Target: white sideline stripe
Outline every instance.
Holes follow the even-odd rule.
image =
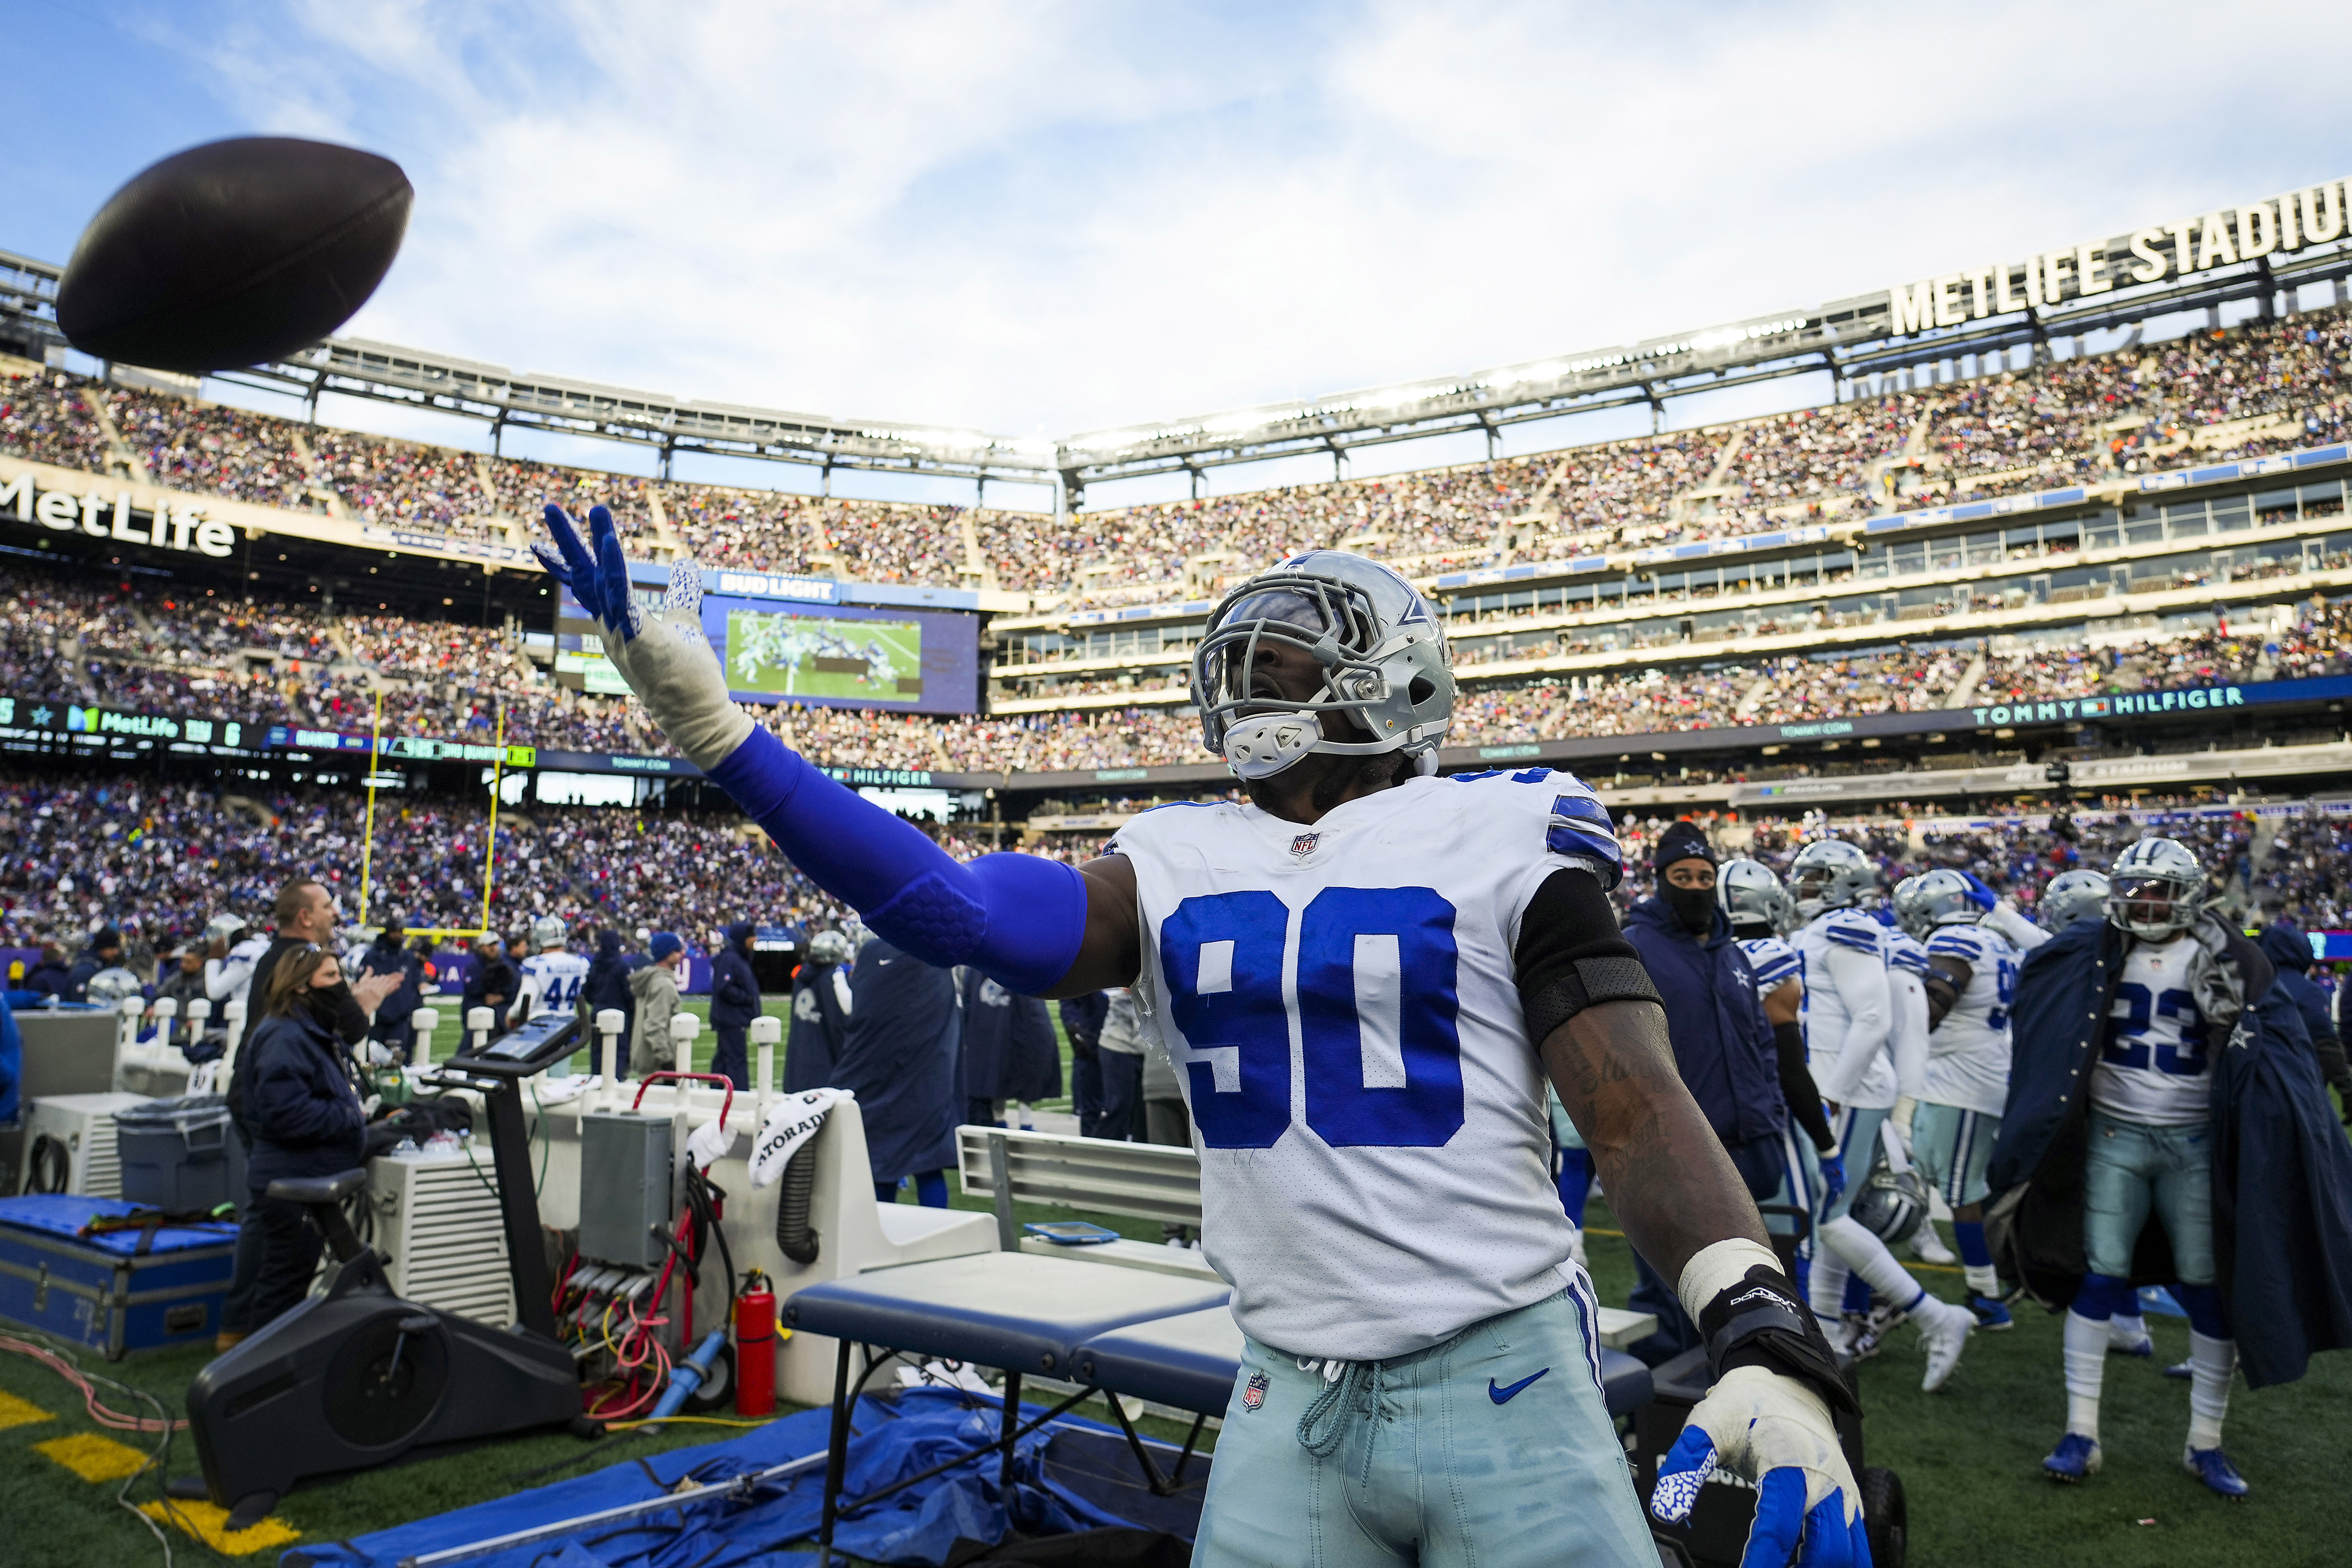
[[[1358,934],[1354,938],[1353,962],[1356,1012],[1359,1024],[1362,1086],[1369,1089],[1405,1088],[1409,1082],[1402,1053],[1401,1023],[1401,964],[1399,937],[1393,934]]]

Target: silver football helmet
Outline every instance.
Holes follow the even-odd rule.
[[[1778,875],[1766,864],[1747,857],[1727,860],[1718,870],[1717,881],[1717,904],[1738,936],[1747,928],[1760,927],[1770,934],[1783,934],[1795,924],[1795,906]]]
[[[1888,894],[1887,905],[1891,910],[1900,929],[1916,938],[1924,938],[1928,928],[1920,920],[1915,905],[1915,896],[1921,876],[1915,874],[1899,880]]]
[[[562,945],[566,935],[562,921],[551,915],[542,915],[532,920],[530,930],[531,946],[541,949]]]
[[[1883,1160],[1872,1169],[1850,1204],[1849,1212],[1857,1222],[1890,1247],[1899,1246],[1913,1236],[1928,1217],[1930,1206],[1928,1188],[1923,1177],[1915,1170],[1895,1171]]]
[[[817,934],[811,939],[808,955],[810,961],[828,965],[838,965],[848,961],[852,954],[848,937],[839,930],[826,930]]]
[[[1312,753],[1368,756],[1400,750],[1413,758],[1421,773],[1434,772],[1437,748],[1449,727],[1455,690],[1443,628],[1428,603],[1403,577],[1386,567],[1350,553],[1318,549],[1299,554],[1237,586],[1213,611],[1192,660],[1192,689],[1208,749],[1224,757],[1232,771],[1244,781],[1270,777]],[[1322,689],[1302,704],[1255,687],[1259,650],[1270,644],[1281,644],[1309,655],[1322,668]],[[1339,740],[1326,737],[1325,715],[1339,714],[1370,734],[1369,741]]]
[[[2116,926],[2146,940],[2165,941],[2190,927],[2200,910],[2205,874],[2193,853],[2175,839],[2147,836],[2127,846],[2110,866],[2111,892],[2105,905],[2106,917]]]
[[[2108,878],[2098,872],[2080,869],[2061,873],[2045,885],[2035,910],[2039,925],[2054,935],[2084,916],[2104,916],[2112,887]]]
[[[1937,868],[1907,880],[1895,893],[1896,912],[1913,936],[1922,937],[1939,926],[1975,924],[1986,913],[1968,878],[1954,870]],[[1906,889],[1907,888],[1909,910],[1906,911]]]
[[[1879,891],[1880,880],[1875,865],[1859,847],[1842,839],[1821,839],[1805,846],[1793,859],[1790,882],[1799,916],[1809,923],[1827,909],[1861,907]]]
[[[138,977],[128,968],[117,966],[98,970],[85,985],[85,999],[90,1003],[114,1009],[126,998],[141,995],[142,988]]]

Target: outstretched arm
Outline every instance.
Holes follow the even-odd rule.
[[[537,551],[547,570],[567,584],[600,626],[606,653],[664,733],[761,826],[801,871],[825,891],[851,904],[877,934],[913,956],[942,967],[971,964],[1019,994],[1060,995],[1128,983],[1134,976],[1137,918],[1131,869],[1097,861],[1084,872],[1041,857],[1001,852],[960,864],[919,830],[835,782],[756,724],[733,703],[699,617],[700,579],[689,562],[676,566],[661,609],[648,615],[632,589],[611,514],[602,506],[590,511],[591,540],[583,544],[567,514],[550,505],[545,516],[556,549]]]

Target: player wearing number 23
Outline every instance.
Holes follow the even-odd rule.
[[[2234,1369],[2254,1388],[2299,1378],[2312,1351],[2352,1346],[2352,1158],[2329,1108],[2300,1016],[2256,946],[2202,909],[2203,876],[2194,855],[2174,840],[2147,837],[2127,847],[2114,865],[2105,920],[2078,919],[2025,957],[2015,989],[2011,1087],[1989,1173],[1988,1238],[2001,1270],[2050,1307],[2065,1306],[2066,1429],[2043,1466],[2059,1481],[2084,1482],[2101,1467],[2098,1414],[2109,1317],[2137,1312],[2136,1285],[2168,1284],[2190,1317],[2190,1423],[2182,1462],[2218,1495],[2236,1499],[2249,1490],[2219,1442]]]
[[[765,828],[805,875],[856,909],[877,936],[933,966],[970,965],[1015,994],[1066,997],[1126,987],[1178,1070],[1201,1143],[1204,1251],[1228,1282],[1245,1347],[1195,1543],[1197,1564],[1654,1564],[1657,1558],[1601,1393],[1595,1301],[1549,1178],[1546,1077],[1577,1123],[1627,1232],[1700,1325],[1716,1380],[1661,1469],[1654,1510],[1681,1518],[1718,1466],[1759,1486],[1749,1563],[1844,1565],[1869,1561],[1858,1495],[1830,1417],[1853,1399],[1811,1314],[1780,1271],[1752,1200],[1677,1074],[1656,992],[1606,901],[1622,868],[1607,810],[1578,780],[1540,768],[1442,779],[1434,768],[1454,697],[1442,625],[1411,584],[1386,567],[1334,550],[1298,555],[1231,591],[1210,615],[1192,671],[1207,747],[1224,757],[1248,801],[1164,806],[1127,823],[1103,856],[1079,868],[1012,852],[956,863],[925,835],[828,779],[734,706],[698,617],[699,576],[681,562],[659,612],[635,593],[610,515],[593,510],[588,541],[553,507],[546,562],[600,623],[606,653],[670,739]]]

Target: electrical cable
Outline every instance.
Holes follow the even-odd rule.
[[[154,1432],[159,1441],[140,1468],[125,1477],[113,1500],[115,1505],[132,1515],[152,1535],[163,1551],[164,1568],[173,1568],[173,1553],[171,1540],[154,1518],[130,1501],[131,1488],[150,1471],[164,1477],[173,1437],[188,1423],[170,1418],[160,1400],[152,1394],[99,1374],[83,1372],[68,1349],[21,1339],[13,1334],[0,1334],[0,1349],[28,1356],[56,1373],[82,1394],[92,1420],[116,1430]],[[151,1417],[128,1416],[99,1403],[93,1385],[101,1385],[146,1404],[155,1414]],[[182,1515],[166,1490],[159,1487],[160,1506],[174,1523],[199,1541],[203,1537]]]

